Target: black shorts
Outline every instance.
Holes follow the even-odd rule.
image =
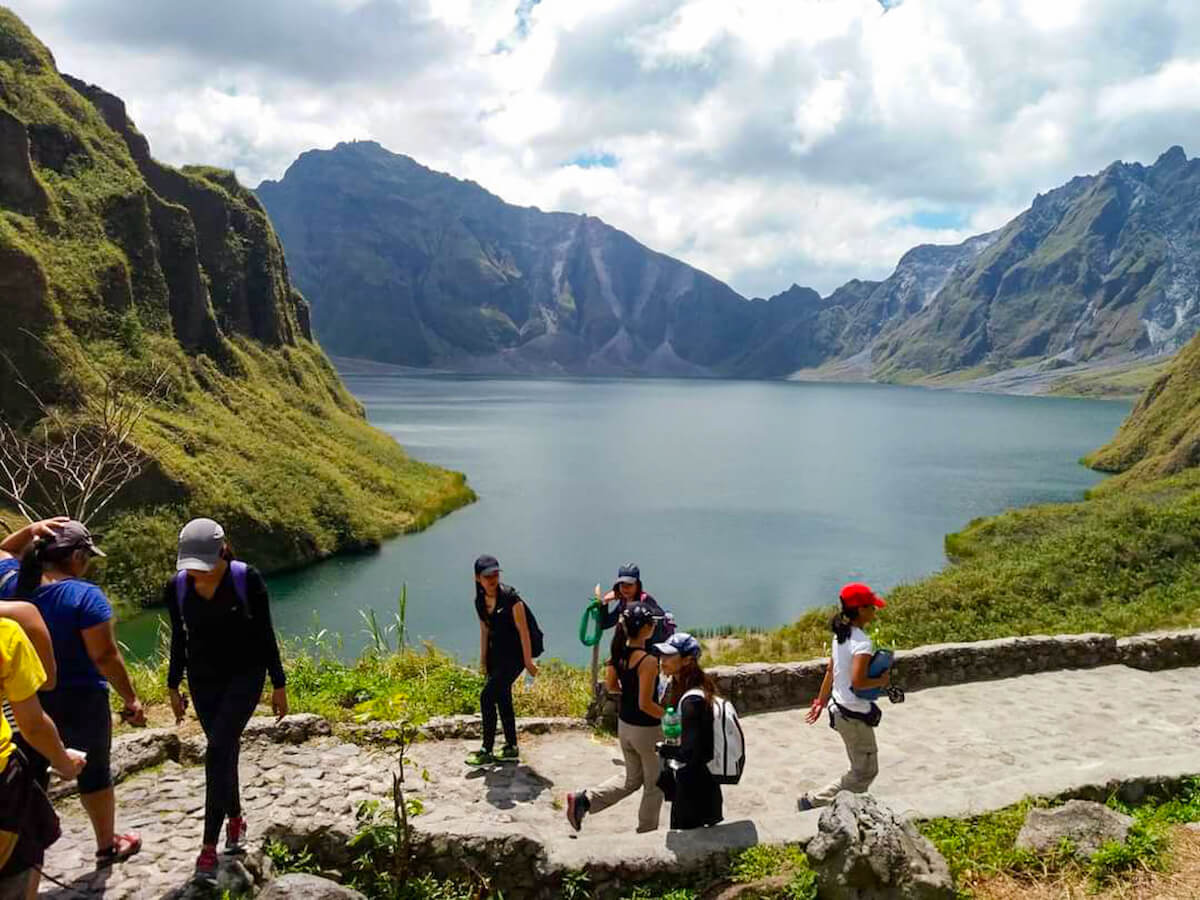
[[[50,692],[40,693],[38,697],[43,708],[55,724],[65,747],[80,750],[87,754],[87,762],[77,778],[79,793],[86,796],[113,786],[110,761],[112,733],[112,714],[107,690],[61,688]],[[21,738],[19,744],[29,759],[39,783],[46,787],[49,780],[49,762]]]

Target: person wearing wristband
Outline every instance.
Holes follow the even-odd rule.
[[[45,850],[58,837],[58,822],[52,806],[44,791],[36,786],[33,772],[18,750],[8,721],[0,718],[0,897],[28,900],[35,899]],[[18,623],[6,617],[0,619],[0,698],[9,705],[26,743],[47,759],[60,776],[67,779],[77,777],[86,763],[86,753],[66,748],[53,722],[41,708],[37,692],[46,682],[47,676],[38,654]]]
[[[206,879],[215,878],[218,866],[217,843],[222,824],[227,819],[225,851],[232,854],[243,853],[247,829],[241,807],[238,769],[241,736],[260,699],[268,673],[273,687],[270,703],[278,721],[288,712],[286,680],[271,619],[267,586],[257,570],[236,559],[222,527],[212,519],[201,518],[190,521],[180,532],[176,575],[165,585],[161,602],[168,608],[171,624],[168,682],[169,699],[177,724],[183,721],[188,699],[179,691],[185,672],[196,712],[207,739],[205,809],[201,851],[196,864],[196,875]]]
[[[856,695],[855,690],[886,687],[890,682],[890,673],[872,678],[868,673],[874,645],[864,630],[874,621],[877,610],[887,604],[865,584],[849,583],[840,590],[840,611],[831,620],[832,652],[818,697],[814,700],[806,717],[807,724],[815,724],[828,707],[830,725],[842,737],[850,763],[850,769],[841,777],[814,793],[801,794],[797,802],[798,810],[804,811],[827,805],[843,790],[858,793],[866,792],[878,773],[878,750],[874,729],[881,715],[875,704]]]
[[[52,690],[42,690],[39,700],[65,742],[86,752],[87,763],[77,777],[80,800],[90,819],[96,839],[96,862],[103,867],[136,854],[143,844],[137,833],[116,833],[116,806],[110,762],[112,726],[109,686],[115,689],[123,702],[122,717],[135,726],[145,725],[145,713],[132,685],[117,641],[112,609],[102,590],[84,578],[93,559],[104,555],[85,526],[76,520],[57,518],[35,523],[0,541],[0,598],[25,598],[36,606],[50,634],[57,668],[57,682]],[[50,762],[22,735],[19,739],[39,783],[48,785]]]

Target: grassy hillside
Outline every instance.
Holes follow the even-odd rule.
[[[0,302],[6,325],[0,332],[0,416],[19,430],[35,426],[41,414],[13,372],[33,385],[42,399],[75,416],[106,377],[128,384],[165,374],[165,389],[136,429],[133,440],[148,460],[142,474],[96,525],[112,557],[99,576],[122,605],[147,601],[166,573],[178,527],[190,516],[204,514],[223,520],[242,553],[267,569],[297,565],[342,550],[366,547],[399,532],[416,529],[474,497],[461,475],[411,460],[393,440],[372,428],[309,333],[307,305],[290,284],[281,247],[262,207],[231,173],[205,167],[177,170],[158,164],[117,98],[57,73],[51,54],[10,11],[0,8]]]

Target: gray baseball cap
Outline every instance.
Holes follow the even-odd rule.
[[[216,567],[225,541],[225,533],[221,525],[209,518],[197,518],[188,522],[180,532],[177,562],[177,571],[185,570],[210,571]]]
[[[70,520],[57,530],[54,536],[47,545],[48,549],[69,550],[83,549],[88,551],[94,556],[105,557],[106,555],[95,543],[93,538],[88,529],[80,521]]]

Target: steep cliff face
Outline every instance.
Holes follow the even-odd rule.
[[[887,335],[875,352],[876,375],[887,378],[982,367],[998,371],[1026,361],[1049,358],[1078,362],[1175,352],[1195,333],[1200,322],[1200,213],[1200,160],[1188,160],[1182,149],[1174,146],[1151,167],[1117,162],[1096,176],[1080,177],[1043,196],[996,235],[994,242],[971,265],[957,271],[925,310]]]
[[[267,568],[291,565],[421,524],[471,497],[460,476],[413,462],[386,436],[373,430],[311,337],[306,303],[290,282],[281,246],[259,201],[228,172],[199,166],[176,170],[155,161],[118,98],[57,72],[52,55],[11,12],[0,8],[0,302],[5,322],[0,341],[0,416],[18,428],[34,424],[40,413],[16,373],[46,401],[74,410],[102,376],[131,379],[165,373],[168,394],[151,405],[134,438],[148,460],[146,473],[115,509],[105,529],[165,561],[177,519],[196,511],[223,518],[256,562]],[[118,543],[110,571],[124,572],[115,585],[133,595],[134,570]],[[158,536],[151,547],[143,537],[149,529]]]

